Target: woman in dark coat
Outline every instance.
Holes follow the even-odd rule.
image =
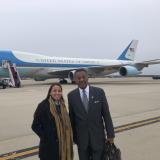
[[[60,84],[59,83],[55,83],[50,86],[47,97],[39,104],[34,114],[34,119],[32,124],[32,128],[34,132],[38,135],[40,139],[39,150],[39,156],[40,160],[73,160],[73,148],[72,131],[70,122],[69,118],[64,102],[62,95],[62,88]]]

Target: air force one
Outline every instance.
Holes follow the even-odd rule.
[[[0,77],[5,77],[12,76],[13,80],[18,78],[28,78],[26,77],[32,78],[37,81],[42,81],[51,78],[59,78],[61,83],[67,83],[66,78],[69,78],[73,83],[74,79],[74,74],[77,68],[83,68],[87,70],[90,77],[105,77],[110,74],[118,72],[122,76],[135,76],[141,73],[142,69],[151,65],[160,63],[160,59],[148,60],[149,61],[138,62],[134,60],[137,46],[138,42],[137,40],[132,40],[131,42],[120,55],[116,60],[98,59],[75,58],[56,57],[52,57],[43,55],[16,51],[0,51]]]

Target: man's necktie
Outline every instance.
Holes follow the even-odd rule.
[[[88,112],[88,99],[86,93],[86,92],[83,88],[82,95],[82,101],[85,108],[86,112]]]

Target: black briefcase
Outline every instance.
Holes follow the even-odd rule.
[[[112,144],[108,142],[105,143],[104,151],[103,160],[121,160],[121,153],[120,149],[116,147],[114,143]]]

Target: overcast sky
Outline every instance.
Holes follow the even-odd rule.
[[[130,42],[133,38],[139,40],[139,44],[137,49],[136,58],[137,61],[160,58],[160,1],[158,0],[4,0],[6,1],[0,0],[0,49],[15,50],[36,53],[53,56],[99,58],[113,59],[117,57]],[[153,73],[160,74],[160,65],[155,66],[143,71],[146,73]]]

